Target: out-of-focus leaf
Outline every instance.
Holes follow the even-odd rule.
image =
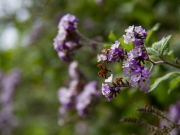
[[[109,35],[108,36],[109,40],[113,41],[114,42],[115,42],[117,38],[116,37],[114,33],[112,32],[114,31],[110,31]]]
[[[170,50],[167,55],[167,59],[172,60],[173,62],[174,58],[174,51],[172,50]]]
[[[107,49],[109,49],[111,46],[111,44],[105,43],[104,43],[103,47]]]
[[[169,87],[169,91],[171,91],[178,87],[180,83],[180,76],[177,77],[171,81]]]
[[[124,38],[122,36],[119,40],[120,44],[121,47],[127,49],[125,50],[129,50],[128,51],[133,49],[133,43],[131,43],[125,44],[124,42]]]
[[[147,92],[150,92],[154,90],[155,90],[155,89],[159,84],[160,83],[165,80],[171,78],[175,76],[180,75],[180,72],[171,72],[167,74],[162,77],[161,77],[157,79],[156,80],[154,84],[152,85],[151,86],[150,90]]]
[[[148,35],[146,39],[146,45],[148,43],[153,33],[159,29],[160,27],[160,23],[158,23],[154,25],[152,29],[148,30],[147,34],[148,32]]]
[[[178,58],[175,58],[175,63],[179,65],[180,63]]]

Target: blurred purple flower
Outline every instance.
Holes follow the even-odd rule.
[[[7,75],[6,76],[4,75],[1,82],[1,87],[2,89],[0,97],[0,103],[2,104],[6,104],[10,102],[11,102],[14,90],[15,90],[15,86],[16,86],[20,79],[20,71],[16,69],[13,70]]]
[[[88,83],[84,86],[84,87],[83,91],[77,95],[76,100],[76,110],[77,108],[78,113],[80,116],[84,116],[85,115],[87,111],[87,107],[91,102],[93,96],[96,97],[99,95],[99,92],[97,88],[97,82],[93,81]]]
[[[66,15],[64,15],[61,19],[58,26],[58,33],[54,40],[54,48],[58,53],[59,58],[63,60],[64,61],[70,61],[72,58],[73,53],[74,55],[74,51],[80,47],[81,47],[79,40],[80,38],[78,34],[76,33],[78,20],[74,15],[68,14]]]
[[[12,128],[17,125],[16,119],[14,115],[13,114],[13,110],[14,110],[13,106],[13,102],[12,100],[15,88],[15,87],[18,83],[20,79],[20,70],[16,69],[12,69],[7,75],[0,72],[0,89],[1,87],[0,96],[0,102],[1,106],[0,115],[0,128],[1,134],[7,135],[10,134]]]
[[[78,68],[78,64],[77,61],[73,61],[69,66],[69,74],[72,79],[78,79],[80,75],[80,72]]]
[[[59,108],[59,112],[61,115],[65,114],[68,110],[73,108],[74,106],[78,112],[78,114],[81,116],[85,116],[83,115],[87,114],[88,110],[87,108],[92,101],[92,97],[97,97],[99,96],[99,92],[97,88],[97,83],[96,81],[92,81],[88,83],[85,85],[80,84],[79,80],[74,80],[70,82],[69,87],[70,88],[61,87],[58,91],[58,98],[61,104],[61,107]]]
[[[59,89],[57,95],[58,93],[58,97],[59,101],[63,107],[64,106],[66,108],[71,108],[73,104],[73,97],[76,96],[77,90],[77,86],[79,82],[78,80],[75,80],[71,81],[69,88],[62,87]]]
[[[176,102],[178,103],[173,104],[169,107],[169,111],[165,113],[167,114],[165,115],[167,115],[169,119],[178,124],[180,124],[180,101]],[[180,131],[180,130],[176,128],[174,129],[170,132],[170,134],[175,135],[179,135]],[[162,127],[166,126],[170,125],[168,124],[170,123],[165,120],[161,120],[160,123],[161,128]]]

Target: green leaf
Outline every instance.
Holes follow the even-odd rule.
[[[160,41],[153,43],[152,48],[158,52],[159,54],[159,56],[166,56],[168,54],[169,50],[169,41],[171,37],[171,35],[167,36],[169,37],[164,38],[163,37]]]
[[[149,47],[147,48],[146,49],[148,53],[148,54],[152,55],[159,56],[159,53],[154,49]]]
[[[174,61],[174,51],[172,50],[170,50],[167,55],[167,59],[173,61]]]
[[[154,43],[153,42],[152,48],[157,51],[160,56],[160,51],[161,41],[159,41]]]
[[[180,63],[178,58],[175,58],[175,63],[179,65]]]
[[[124,38],[122,37],[119,39],[120,45],[123,49],[124,48],[129,51],[133,49],[133,43],[132,42],[127,44],[124,43]]]
[[[111,46],[112,45],[108,43],[104,43],[103,47],[107,49],[109,49]]]
[[[162,39],[161,42],[162,42],[160,50],[160,54],[166,56],[168,54],[169,50],[169,40],[171,39],[171,35],[170,35],[167,37]]]
[[[152,31],[157,31],[160,27],[161,24],[160,23],[156,23],[151,30]]]
[[[152,85],[151,86],[150,90],[147,92],[150,92],[154,90],[159,84],[160,83],[165,80],[171,78],[175,76],[180,75],[180,72],[171,72],[167,74],[162,77],[161,77],[157,79],[156,80],[154,84]]]
[[[177,77],[170,82],[169,90],[171,91],[178,87],[180,83],[180,76]]]
[[[148,30],[147,34],[148,32],[148,35],[146,39],[146,43],[147,45],[153,33],[159,29],[160,27],[160,23],[158,23],[154,25],[152,29]]]
[[[110,31],[109,35],[108,36],[109,40],[113,41],[114,42],[115,42],[117,38],[116,37],[114,33],[112,32],[114,31]]]

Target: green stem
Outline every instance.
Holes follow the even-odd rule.
[[[164,58],[160,57],[159,58],[163,61],[159,61],[155,62],[150,59],[148,60],[151,64],[152,62],[152,65],[150,69],[150,72],[152,70],[155,65],[157,65],[166,64],[174,67],[180,69],[180,66],[176,65],[165,60]]]
[[[163,57],[159,56],[159,58],[165,62],[165,64],[175,67],[179,69],[180,69],[180,66],[176,65],[165,60]]]
[[[103,43],[96,41],[90,39],[85,36],[78,31],[75,32],[83,39],[93,44],[100,45],[105,45]]]
[[[156,62],[152,61],[149,57],[149,55],[148,55],[148,59],[150,60],[148,60],[151,64],[152,62],[152,65],[150,69],[150,72],[152,70],[155,65],[166,64],[174,67],[180,69],[180,66],[174,64],[169,62],[166,60],[161,56],[158,57],[163,61],[158,61]],[[144,50],[146,51],[146,54],[148,54],[146,48],[144,46]]]

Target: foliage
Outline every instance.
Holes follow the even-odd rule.
[[[108,102],[105,97],[100,94],[100,98],[96,101],[94,106],[90,106],[90,115],[83,117],[78,116],[76,111],[71,112],[68,118],[65,120],[59,115],[58,111],[60,104],[58,100],[57,93],[58,89],[63,86],[68,87],[69,83],[71,79],[68,74],[68,65],[71,63],[64,63],[58,58],[57,53],[53,47],[53,40],[58,32],[57,28],[60,18],[64,15],[68,13],[74,14],[79,20],[78,25],[78,30],[91,39],[104,43],[104,48],[109,48],[117,39],[121,44],[121,46],[130,51],[133,47],[133,43],[124,44],[123,34],[125,29],[132,25],[138,26],[141,25],[149,32],[146,40],[144,40],[147,51],[151,54],[150,57],[154,61],[165,60],[169,63],[179,66],[180,26],[180,17],[179,6],[180,2],[176,0],[167,1],[159,0],[151,0],[147,1],[139,0],[115,0],[98,2],[98,0],[80,0],[76,1],[64,0],[37,0],[29,1],[17,0],[6,6],[0,6],[1,13],[0,14],[0,29],[2,34],[0,41],[0,70],[6,75],[13,68],[21,70],[21,78],[19,83],[16,87],[13,95],[14,115],[16,116],[17,124],[12,130],[12,135],[31,135],[35,134],[42,135],[98,135],[113,134],[117,135],[142,134],[148,134],[150,132],[138,125],[125,124],[120,122],[123,116],[144,118],[155,126],[159,126],[159,120],[153,117],[142,114],[135,111],[138,107],[149,104],[163,111],[167,111],[170,105],[179,100],[180,94],[179,90],[180,86],[179,69],[167,64],[162,64],[154,63],[150,79],[152,92],[146,93],[139,91],[138,88],[129,88],[124,90],[115,98]],[[80,70],[85,74],[89,81],[94,80],[98,81],[98,87],[101,94],[101,85],[105,80],[98,76],[97,60],[96,55],[101,52],[102,46],[88,45],[88,41],[82,41],[83,47],[75,54],[74,59],[78,61]],[[115,73],[115,77],[124,76],[120,63],[116,64],[107,65]],[[12,33],[16,33],[17,38],[14,39],[10,36],[4,36],[8,30]],[[169,59],[169,52],[172,51],[172,59]],[[146,65],[149,69],[151,63]],[[13,45],[13,47],[8,47],[9,44]],[[12,8],[19,4],[16,8]],[[9,43],[10,39],[13,43]]]

